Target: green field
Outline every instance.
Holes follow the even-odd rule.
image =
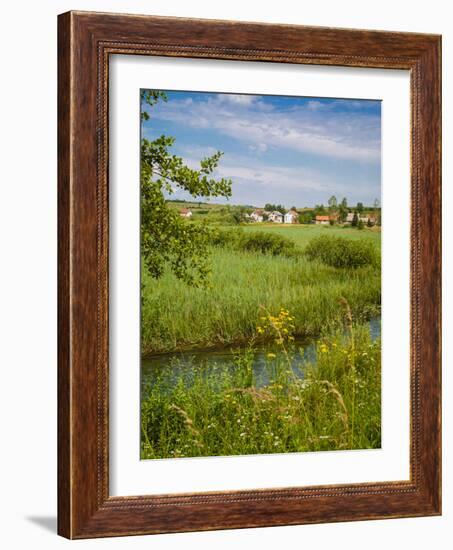
[[[176,350],[213,347],[245,343],[255,334],[257,325],[264,310],[273,314],[283,307],[288,309],[295,318],[295,336],[314,336],[334,329],[343,322],[343,312],[338,300],[343,297],[348,301],[355,319],[361,321],[379,313],[381,293],[380,269],[370,266],[354,269],[337,269],[308,259],[301,254],[294,257],[275,256],[213,247],[211,256],[212,270],[209,288],[191,288],[168,272],[159,280],[152,279],[146,272],[142,271],[142,352],[144,356],[160,352]],[[310,240],[320,235],[334,235],[356,240],[361,239],[369,240],[380,248],[380,231],[374,228],[361,230],[335,226],[256,224],[241,226],[242,231],[263,231],[282,235],[293,240],[301,252]]]
[[[355,240],[364,239],[369,240],[379,247],[381,244],[381,233],[379,228],[366,228],[360,231],[354,228],[347,226],[329,226],[310,224],[311,225],[295,224],[256,223],[242,226],[243,230],[248,231],[270,231],[284,236],[290,238],[295,241],[297,245],[304,247],[313,238],[323,235],[329,235],[342,237]]]

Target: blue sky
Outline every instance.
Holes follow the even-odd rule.
[[[188,92],[167,92],[168,103],[160,102],[148,110],[151,118],[143,123],[143,137],[154,139],[163,134],[177,138],[171,152],[183,158],[190,167],[197,167],[200,159],[219,150],[224,153],[216,172],[216,176],[229,177],[233,182],[231,204],[245,204],[262,206],[267,202],[299,207],[326,204],[332,194],[340,201],[345,196],[351,206],[360,201],[371,205],[381,194],[381,102],[373,100],[362,100]],[[191,198],[180,192],[174,194],[172,198]],[[225,199],[216,199],[210,202],[225,203]]]

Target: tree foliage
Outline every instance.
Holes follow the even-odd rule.
[[[266,203],[264,207],[265,210],[269,212],[277,211],[284,215],[287,211],[283,205],[279,204]]]
[[[348,212],[347,202],[347,198],[343,198],[341,202],[339,203],[338,208],[338,217],[340,222],[344,222],[346,220]]]
[[[190,168],[185,164],[182,158],[171,153],[170,149],[176,140],[172,137],[162,135],[153,141],[143,138],[141,142],[141,251],[144,265],[152,277],[159,278],[169,267],[177,277],[192,286],[205,285],[210,270],[208,260],[210,229],[205,225],[189,222],[181,217],[178,211],[167,205],[166,197],[178,190],[186,192],[195,198],[205,198],[220,196],[227,198],[231,196],[231,180],[223,178],[215,179],[213,174],[223,153],[219,151],[209,157],[202,159],[198,170]],[[166,101],[168,96],[163,92],[152,90],[141,91],[142,108],[142,121],[150,120],[150,113],[144,108],[152,107],[160,100]]]
[[[333,195],[329,198],[328,203],[329,207],[331,211],[335,211],[337,207],[338,203],[337,198]]]

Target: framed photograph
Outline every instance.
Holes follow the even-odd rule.
[[[433,35],[80,12],[59,15],[58,197],[59,209],[58,531],[67,538],[80,538],[436,515],[441,513],[440,235],[441,219],[441,38]]]

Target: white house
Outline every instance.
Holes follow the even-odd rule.
[[[364,216],[358,215],[357,216],[357,221],[361,221],[365,224],[367,224],[369,220],[371,224],[374,225],[376,224],[376,218],[372,216],[362,215]],[[352,212],[353,213],[348,213],[345,222],[348,223],[352,223],[356,214]]]
[[[275,223],[283,223],[283,215],[281,212],[277,211],[274,211],[270,213],[268,217],[268,220]]]
[[[263,216],[263,211],[258,209],[254,211],[251,213],[250,218],[253,222],[263,222],[264,217]]]
[[[298,222],[298,214],[296,210],[292,209],[291,210],[287,212],[284,216],[284,223],[287,224],[293,224]]]
[[[180,216],[183,217],[188,218],[192,217],[192,211],[186,208],[182,208],[180,211]]]

